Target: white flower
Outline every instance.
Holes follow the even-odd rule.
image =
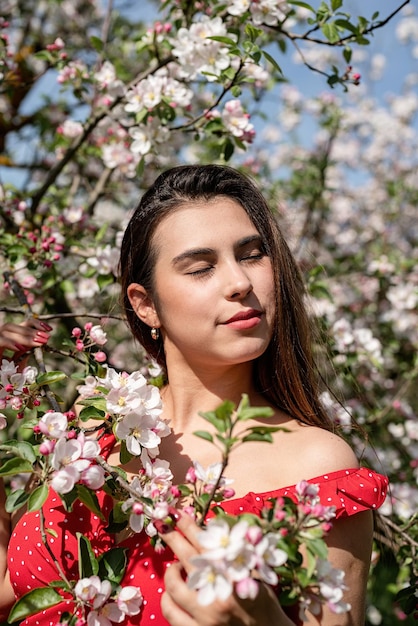
[[[79,479],[80,473],[75,467],[71,465],[55,472],[51,481],[51,485],[52,489],[58,493],[63,493],[61,494],[69,493],[73,489],[75,484]]]
[[[208,73],[204,78],[210,82],[215,80],[220,73],[230,65],[230,57],[228,53],[228,48],[219,42],[210,39],[210,37],[217,36],[226,36],[233,38],[234,36],[226,30],[225,25],[220,17],[210,18],[207,16],[203,16],[200,21],[192,23],[190,29],[184,28],[180,28],[177,34],[177,38],[173,42],[173,55],[178,58],[181,67],[180,75],[188,80],[195,78],[197,74]]]
[[[158,118],[154,118],[152,121],[129,129],[129,135],[132,137],[133,141],[130,148],[133,153],[144,155],[148,153],[152,150],[153,144],[160,144],[168,142],[170,132],[166,126],[162,125]]]
[[[74,138],[80,135],[83,131],[83,127],[81,123],[71,120],[65,120],[60,128],[61,132],[64,137],[70,138]]]
[[[82,482],[88,487],[93,490],[97,490],[101,488],[105,481],[105,473],[104,469],[100,466],[96,465],[92,465],[82,472],[81,477]]]
[[[112,589],[111,583],[106,580],[102,582],[98,576],[94,575],[88,578],[84,578],[78,581],[74,589],[76,595],[79,599],[95,608],[101,607],[107,600],[110,596]]]
[[[80,385],[76,387],[79,394],[82,399],[98,395],[98,389],[97,391],[98,381],[94,376],[90,375],[86,377],[84,385]]]
[[[240,101],[236,99],[226,102],[222,114],[222,119],[227,129],[236,137],[242,137],[247,133],[252,131],[254,127],[249,121],[249,116],[243,109]]]
[[[259,25],[264,24],[272,26],[277,25],[279,20],[283,19],[286,15],[280,7],[286,8],[286,3],[275,0],[259,0],[256,2],[252,2],[250,9],[252,16],[255,25]]]
[[[345,573],[341,570],[332,567],[328,561],[319,559],[317,565],[320,591],[321,595],[325,598],[330,609],[335,613],[342,613],[347,611],[351,608],[350,605],[342,601],[343,593],[347,588],[344,582]]]
[[[140,588],[133,586],[126,586],[121,589],[118,595],[117,600],[117,604],[121,611],[123,611],[127,615],[137,615],[140,611],[143,599]]]
[[[227,575],[227,573],[223,567],[214,562],[207,560],[204,555],[192,557],[192,561],[195,568],[189,576],[187,583],[189,587],[198,591],[197,598],[199,605],[206,606],[217,600],[225,600],[232,594],[232,584]]]
[[[230,15],[237,16],[243,15],[250,7],[251,0],[232,0],[227,7],[227,11]]]
[[[107,341],[107,337],[106,333],[102,328],[100,325],[94,325],[90,330],[89,334],[91,339],[93,340],[95,344],[102,346],[103,344],[104,346]]]
[[[7,420],[6,416],[2,413],[0,413],[0,430],[4,429],[7,425]]]
[[[123,417],[121,421],[117,424],[115,431],[116,436],[121,440],[125,440],[128,451],[132,454],[138,456],[141,452],[141,447],[150,448],[156,448],[161,441],[160,437],[153,431],[154,423],[154,419],[148,415],[139,415],[135,413],[130,413]]]
[[[51,412],[46,414],[39,420],[38,424],[39,428],[43,434],[49,437],[58,439],[64,436],[66,433],[68,425],[68,421],[67,417],[63,414],[59,412]]]
[[[215,485],[222,471],[222,465],[220,462],[211,464],[205,469],[198,461],[194,461],[193,464],[197,478],[207,485]],[[234,480],[222,477],[220,482],[220,486],[225,486],[232,483]]]
[[[287,560],[288,556],[286,552],[277,547],[277,535],[273,533],[268,533],[253,547],[257,556],[257,570],[262,580],[271,585],[276,585],[278,581],[277,575],[272,568],[282,566]]]
[[[97,248],[94,255],[90,256],[87,261],[88,265],[96,269],[99,274],[104,275],[112,273],[116,276],[119,256],[119,252],[117,248],[111,247],[109,244],[104,247]],[[100,326],[93,326],[93,328],[100,328]]]

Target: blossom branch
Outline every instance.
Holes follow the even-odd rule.
[[[50,170],[41,186],[33,196],[30,208],[31,214],[34,215],[43,197],[65,167],[74,157],[80,148],[87,140],[93,131],[98,125],[109,113],[112,110],[124,100],[125,94],[116,97],[114,101],[106,108],[96,113],[84,128],[82,133],[74,139],[73,143],[65,152],[63,156]],[[170,63],[173,59],[170,55],[155,67],[149,69],[137,76],[128,86],[130,88],[134,86],[142,80],[153,74],[158,70]]]
[[[325,45],[333,47],[339,47],[351,42],[356,41],[356,35],[352,34],[341,38],[336,41],[330,41],[326,39],[312,38],[310,34],[319,30],[320,26],[316,26],[303,34],[293,33],[274,26],[264,25],[272,30],[277,32],[286,37],[292,41],[299,40],[311,42],[317,44]],[[362,31],[361,35],[367,35],[384,26],[398,14],[406,5],[410,3],[410,0],[404,0],[404,2],[385,18],[369,26]]]

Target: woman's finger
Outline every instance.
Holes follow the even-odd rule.
[[[7,348],[16,351],[24,351],[37,346],[45,344],[48,340],[50,331],[45,328],[51,328],[38,320],[29,320],[22,324],[7,323],[0,328],[0,347]]]
[[[171,516],[176,519],[176,527],[161,525],[158,529],[163,540],[167,545],[175,554],[186,571],[190,572],[192,568],[190,561],[191,557],[199,553],[201,549],[198,537],[202,530],[189,515],[172,510]]]
[[[196,626],[197,622],[187,610],[187,608],[190,604],[194,604],[193,593],[187,588],[182,575],[182,567],[180,563],[172,563],[167,569],[164,577],[165,587],[165,591],[162,596],[161,603],[162,614],[171,626]]]

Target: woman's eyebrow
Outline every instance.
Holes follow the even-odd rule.
[[[193,248],[185,251],[174,257],[172,261],[172,265],[177,265],[182,262],[186,260],[204,256],[208,256],[216,254],[215,250],[211,248],[205,248]]]
[[[172,265],[175,266],[181,263],[186,260],[193,259],[199,257],[205,257],[217,254],[216,250],[212,248],[206,247],[198,247],[196,248],[188,249],[173,258]],[[258,233],[256,234],[247,236],[237,241],[234,246],[235,249],[239,249],[244,247],[249,244],[254,243],[261,244],[261,237]]]
[[[247,245],[252,243],[256,243],[260,245],[262,244],[262,239],[259,233],[252,235],[250,235],[241,239],[237,242],[235,247],[237,248],[241,248],[246,246]]]

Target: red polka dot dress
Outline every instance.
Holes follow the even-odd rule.
[[[50,489],[50,494],[43,508],[46,528],[53,532],[46,535],[49,547],[68,579],[78,580],[77,544],[77,531],[89,539],[96,556],[115,546],[115,537],[105,531],[106,523],[91,512],[80,501],[75,504],[72,512],[66,512],[59,497]],[[168,550],[157,554],[144,532],[133,535],[118,545],[128,548],[128,563],[122,585],[131,585],[140,587],[144,599],[140,614],[125,619],[122,626],[169,626],[161,614],[160,605],[165,568],[172,562],[172,553]],[[22,515],[15,528],[10,541],[8,556],[8,564],[12,585],[17,599],[34,588],[44,586],[60,577],[53,559],[42,541],[39,511]],[[380,507],[386,497],[388,479],[368,468],[342,470],[308,480],[318,486],[322,505],[336,506],[336,519],[353,515],[359,512]],[[258,494],[250,492],[244,497],[226,501],[221,505],[227,513],[234,515],[246,512],[258,514],[270,497],[287,496],[296,499],[295,485],[273,491]],[[74,613],[73,601],[64,597],[61,603],[23,621],[20,626],[56,626],[64,612]],[[106,519],[112,508],[112,498],[101,491],[97,494]],[[107,457],[115,441],[112,434],[100,438],[103,457]]]

